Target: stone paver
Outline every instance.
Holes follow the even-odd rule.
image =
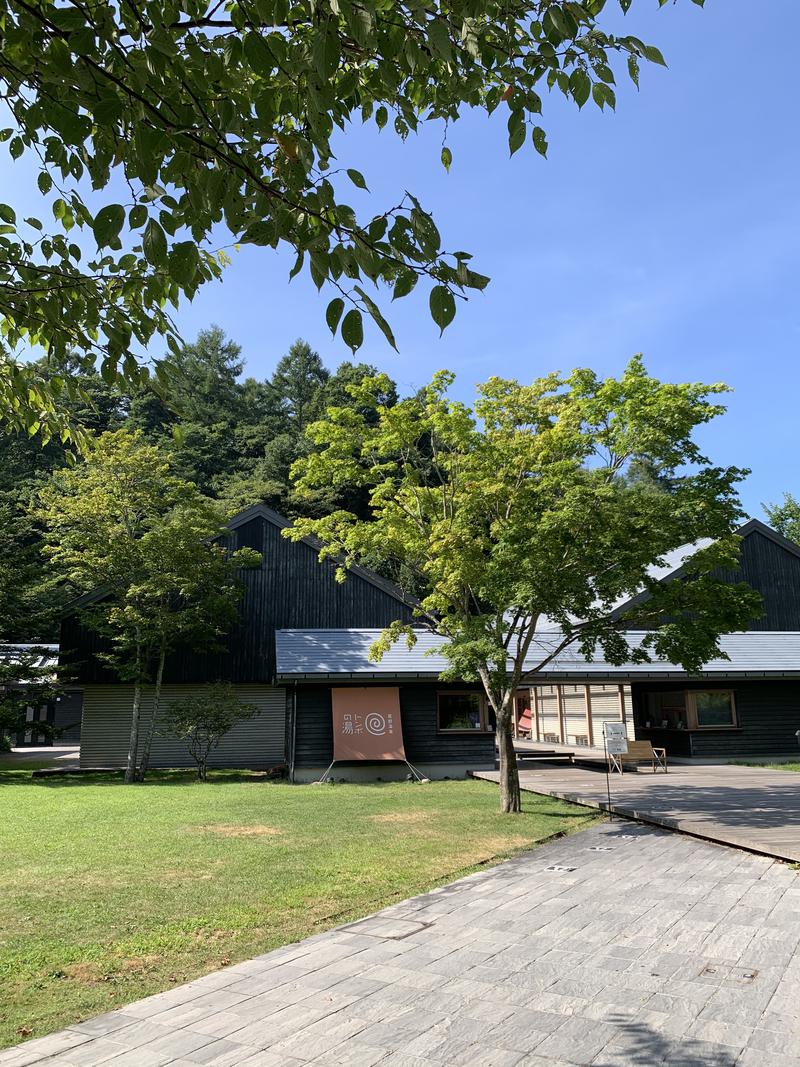
[[[701,765],[675,764],[664,774],[641,769],[637,772],[611,775],[611,810],[619,814],[690,833],[714,841],[752,850],[794,862],[800,861],[800,773],[736,765]],[[520,769],[520,785],[523,790],[550,795],[596,808],[608,809],[605,774],[600,771],[562,764],[540,765],[534,769]],[[497,782],[498,771],[474,772],[474,777]]]
[[[350,924],[0,1053],[0,1067],[52,1064],[61,1067],[304,1067],[556,1067],[560,1065],[734,1065],[741,1067],[800,1067],[800,873],[777,861],[641,825],[605,823]]]

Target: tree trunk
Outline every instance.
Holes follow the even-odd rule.
[[[141,758],[137,772],[137,778],[139,782],[144,781],[145,775],[149,767],[149,762],[152,744],[155,735],[160,705],[160,700],[165,662],[165,649],[161,648],[155,680],[152,715],[145,738]]]
[[[519,813],[521,809],[519,777],[516,754],[514,748],[511,721],[511,717],[503,713],[497,716],[497,738],[499,753],[500,803],[502,813]]]
[[[138,737],[141,707],[142,685],[141,675],[142,655],[141,645],[137,645],[136,652],[136,678],[134,688],[131,728],[125,778],[125,782],[129,784],[136,782],[137,765]]]

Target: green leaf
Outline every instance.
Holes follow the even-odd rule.
[[[347,175],[355,186],[364,190],[368,190],[364,177],[359,171],[348,167],[347,171]]]
[[[381,330],[386,339],[392,348],[397,352],[397,347],[393,333],[388,323],[382,314],[378,306],[364,290],[360,286],[356,285],[354,289],[362,299],[366,305],[371,316]]]
[[[341,332],[343,340],[351,349],[355,353],[360,348],[363,343],[363,325],[361,312],[356,309],[351,309],[345,316],[342,322]]]
[[[435,323],[440,327],[440,336],[445,329],[454,319],[456,310],[454,297],[447,287],[438,284],[431,290],[429,303],[431,315]]]
[[[313,48],[313,57],[314,65],[322,81],[327,82],[333,78],[338,68],[340,57],[340,47],[338,35],[326,20],[320,28],[314,37]]]
[[[509,137],[509,149],[511,157],[521,147],[525,140],[526,132],[526,128],[524,118],[522,112],[516,111],[512,111],[509,117],[508,123]]]
[[[95,239],[99,247],[104,247],[118,238],[125,221],[125,210],[120,204],[113,204],[102,208],[94,218],[92,226]]]
[[[43,171],[37,175],[37,184],[42,194],[46,195],[52,188],[53,182],[51,177],[47,172]]]
[[[452,152],[447,146],[443,146],[441,152],[441,161],[446,171],[449,172],[452,162]]]
[[[276,229],[274,220],[270,219],[260,220],[248,226],[240,238],[241,243],[252,243],[258,245],[270,245],[275,241],[276,235]]]
[[[576,68],[572,73],[570,77],[570,91],[578,107],[582,108],[589,98],[591,91],[591,80],[585,71],[580,68]]]
[[[176,242],[171,251],[169,257],[170,275],[183,287],[190,286],[194,280],[199,266],[199,254],[196,246],[192,241]]]
[[[128,219],[129,225],[132,229],[137,229],[144,225],[147,220],[148,216],[147,208],[143,205],[136,205],[130,210]]]
[[[545,158],[547,154],[548,144],[545,132],[541,127],[537,126],[533,128],[532,134],[532,138],[535,150]]]
[[[158,222],[151,218],[148,222],[144,232],[143,241],[143,253],[148,262],[155,266],[162,266],[166,263],[167,255],[167,241],[163,230]]]
[[[375,113],[375,121],[379,129],[381,129],[385,127],[388,121],[388,112],[386,106],[379,106]]]
[[[411,292],[417,283],[418,277],[415,271],[409,269],[399,277],[394,287],[392,298],[394,300],[404,297]]]
[[[275,64],[271,50],[259,33],[251,32],[244,37],[244,54],[248,64],[253,71],[260,74],[268,74],[274,69]]]
[[[596,82],[592,87],[592,97],[599,108],[603,110],[605,105],[609,106],[613,109],[615,108],[616,100],[613,90],[607,85],[601,82]]]
[[[644,56],[651,62],[666,67],[667,64],[660,50],[656,46],[644,44],[643,48]]]
[[[326,312],[326,321],[331,333],[335,335],[336,331],[344,309],[344,300],[340,297],[336,297],[329,302]]]

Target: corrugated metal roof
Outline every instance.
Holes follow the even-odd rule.
[[[335,677],[383,678],[390,677],[423,678],[437,677],[448,663],[439,650],[443,642],[442,637],[419,630],[417,644],[409,650],[404,639],[396,643],[380,662],[369,661],[369,648],[380,634],[380,630],[325,630],[281,630],[276,633],[278,675],[280,679]],[[706,663],[696,677],[775,677],[800,676],[800,632],[752,631],[721,636],[720,645],[730,659],[717,658]],[[678,665],[664,661],[616,666],[605,662],[599,649],[591,659],[585,659],[574,645],[558,654],[537,677],[542,679],[595,678],[605,677],[611,680],[686,677],[686,672]],[[554,631],[538,634],[526,664],[528,670],[534,669],[555,647],[562,635]],[[644,634],[629,633],[625,636],[630,646],[637,647]]]
[[[59,648],[58,644],[46,643],[0,643],[0,657],[7,662],[16,663],[33,659],[33,666],[40,668],[57,665]]]

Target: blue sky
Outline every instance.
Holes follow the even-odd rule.
[[[449,132],[454,161],[448,176],[439,163],[441,127],[402,144],[388,135],[354,129],[340,145],[339,162],[363,170],[376,204],[389,206],[408,188],[435,214],[445,245],[473,252],[475,267],[493,278],[485,293],[472,297],[440,340],[422,296],[407,298],[389,308],[401,354],[394,354],[376,331],[370,331],[360,355],[393,375],[405,390],[420,385],[439,367],[458,373],[458,393],[468,399],[474,383],[496,373],[528,380],[544,372],[581,365],[616,375],[631,355],[641,350],[652,373],[673,380],[724,381],[733,387],[727,414],[703,432],[703,443],[715,462],[753,468],[742,495],[751,515],[786,490],[800,491],[796,447],[800,328],[796,283],[800,274],[800,152],[796,115],[796,65],[791,36],[779,28],[795,25],[793,0],[709,0],[704,10],[685,0],[658,10],[655,0],[637,0],[621,24],[663,50],[670,68],[646,68],[640,92],[621,82],[616,115],[587,105],[580,113],[555,96],[545,102],[544,120],[551,147],[546,161],[526,147],[509,160],[503,116],[468,115]],[[222,285],[206,291],[178,320],[188,334],[214,320],[242,345],[249,372],[264,376],[298,335],[308,339],[332,366],[348,356],[324,325],[325,298],[302,276],[287,284],[290,258],[250,248],[236,255]]]
[[[734,388],[727,415],[703,431],[702,442],[714,462],[753,468],[742,495],[748,513],[761,515],[760,503],[800,489],[795,446],[800,375],[797,282],[800,272],[800,149],[796,117],[795,0],[708,0],[704,10],[685,0],[658,10],[656,0],[637,0],[620,26],[662,49],[670,68],[644,68],[640,93],[620,77],[617,112],[602,114],[590,104],[579,113],[558,97],[546,98],[543,119],[551,147],[546,162],[528,145],[509,160],[504,115],[469,114],[451,129],[448,140],[455,160],[448,176],[440,165],[441,126],[402,144],[388,133],[354,128],[339,142],[339,165],[358,167],[367,179],[372,197],[354,190],[349,202],[386,209],[410,189],[435,216],[446,247],[472,251],[474,268],[493,277],[488,289],[461,306],[455,322],[440,340],[423,292],[386,307],[398,340],[398,356],[373,329],[358,356],[389,372],[405,391],[417,387],[443,366],[458,373],[457,394],[470,399],[474,384],[495,373],[527,380],[555,369],[589,366],[604,374],[618,374],[632,354],[643,351],[650,372],[670,380],[724,381]],[[326,300],[305,277],[286,280],[293,256],[247,248],[236,254],[221,284],[208,287],[177,316],[185,338],[214,321],[242,346],[248,373],[265,377],[296,337],[305,337],[332,367],[350,354],[323,323]]]

